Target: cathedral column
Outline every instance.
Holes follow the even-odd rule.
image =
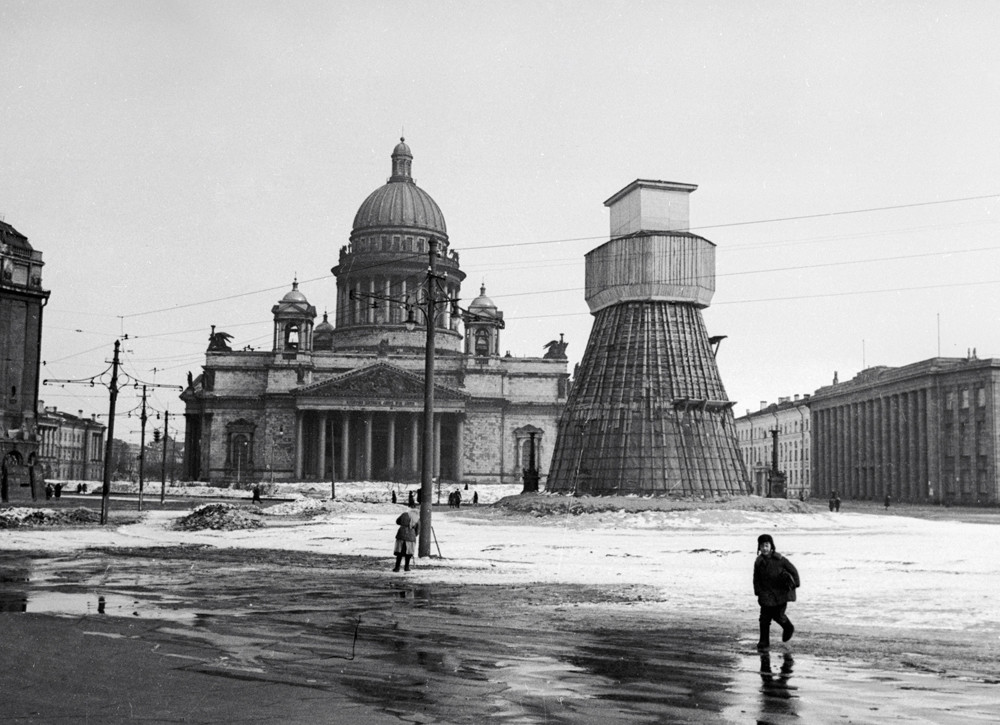
[[[388,415],[388,425],[386,461],[387,469],[391,471],[395,468],[395,432],[396,414],[391,412]]]
[[[433,475],[436,479],[440,477],[441,436],[441,414],[436,414],[433,419]]]
[[[319,480],[325,480],[326,460],[326,443],[327,413],[323,412],[319,414],[319,426],[318,475]]]
[[[344,481],[349,479],[350,445],[350,411],[343,411],[341,418],[341,454],[340,465],[341,473],[340,480]]]
[[[295,475],[297,481],[301,481],[303,476],[303,452],[304,420],[304,415],[302,411],[296,411],[296,439],[295,462]]]
[[[411,467],[413,471],[419,470],[419,458],[421,449],[419,439],[419,420],[417,414],[410,414],[410,428],[411,438],[410,453]]]
[[[372,474],[372,444],[373,422],[373,416],[370,412],[365,414],[364,419],[364,451],[363,474],[363,480],[371,480]]]
[[[456,429],[454,445],[454,469],[456,482],[462,483],[464,479],[464,415],[456,415]]]

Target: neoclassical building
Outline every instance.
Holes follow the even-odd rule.
[[[810,395],[779,398],[778,402],[769,405],[763,400],[758,411],[746,411],[745,415],[734,419],[741,454],[750,477],[751,492],[760,495],[769,495],[768,484],[768,475],[774,465],[774,457],[777,452],[777,470],[785,476],[785,495],[789,498],[808,498],[812,495],[811,456],[811,419],[809,407]]]
[[[933,358],[900,367],[877,366],[860,371],[853,379],[820,388],[810,398],[814,495],[827,496],[835,490],[843,499],[880,499],[889,494],[894,501],[991,505],[1000,504],[1000,436],[1000,359],[979,359],[972,350],[966,358]]]
[[[191,376],[181,397],[185,404],[186,479],[242,484],[262,480],[415,480],[422,466],[426,319],[428,284],[433,284],[435,345],[433,452],[432,471],[441,481],[487,483],[518,482],[532,455],[543,478],[547,474],[556,425],[570,389],[564,343],[550,344],[548,352],[535,358],[501,355],[501,336],[505,326],[503,314],[482,288],[470,304],[460,298],[464,278],[439,205],[412,179],[412,151],[402,138],[393,153],[390,179],[362,201],[349,238],[332,270],[336,280],[335,313],[316,324],[317,309],[293,283],[290,290],[272,307],[273,336],[270,350],[232,350],[228,333],[213,330],[201,375]],[[435,277],[428,279],[431,240],[437,248]]]

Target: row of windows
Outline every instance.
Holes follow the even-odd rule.
[[[755,447],[742,447],[740,451],[744,454],[745,462],[749,464],[764,463],[771,462],[772,448],[768,446],[757,446]],[[808,447],[804,447],[800,449],[798,445],[785,447],[779,444],[779,462],[791,462],[808,461],[810,457]]]
[[[965,388],[958,391],[953,390],[946,393],[945,406],[947,410],[954,410],[956,403],[960,396],[960,404],[962,409],[966,409],[970,408],[971,389]],[[976,391],[976,403],[977,407],[986,407],[986,392],[985,387],[979,386]]]
[[[405,252],[428,252],[428,238],[420,237],[382,234],[384,235],[365,237],[357,240],[354,245],[359,252],[394,252],[398,251]]]
[[[738,438],[741,440],[750,440],[754,438],[771,438],[773,428],[767,427],[753,427],[747,428],[737,423]],[[810,431],[809,418],[806,419],[787,422],[778,425],[779,435],[785,435],[801,433],[806,433]]]

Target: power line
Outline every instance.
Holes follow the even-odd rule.
[[[868,213],[999,198],[1000,194],[984,195],[904,204],[888,206],[836,211],[788,217],[782,217],[689,227],[688,231],[735,227]],[[284,285],[281,285],[205,300],[124,315],[121,319],[138,317],[240,298],[284,289]],[[465,247],[462,251],[466,252],[500,248],[504,249],[579,241],[590,241],[598,239],[608,239],[607,235],[568,238]],[[345,270],[344,273],[355,273],[397,264],[407,258],[417,259],[422,257],[422,253],[408,253],[401,256],[396,256],[391,259]],[[330,279],[334,275],[330,274],[305,280],[302,284]]]

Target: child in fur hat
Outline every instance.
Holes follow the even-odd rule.
[[[773,538],[768,533],[758,537],[758,555],[754,563],[753,585],[760,607],[760,638],[757,646],[758,650],[767,650],[770,646],[770,626],[772,621],[777,622],[783,629],[782,641],[786,642],[791,639],[795,628],[785,613],[788,601],[795,601],[795,589],[800,585],[799,575],[796,568],[787,558],[776,552]]]

